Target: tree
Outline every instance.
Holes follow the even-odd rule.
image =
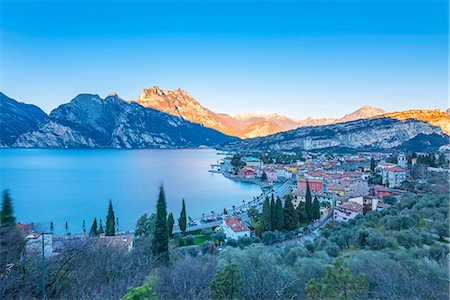
[[[372,173],[375,172],[376,164],[376,162],[373,156],[370,161],[370,169]]]
[[[240,273],[239,267],[235,264],[232,263],[225,266],[223,270],[217,272],[215,277],[211,284],[211,290],[213,299],[235,299],[240,296],[240,290],[243,284],[243,280]]]
[[[284,229],[284,222],[285,224],[283,206],[280,197],[277,197],[276,203],[275,206],[275,214],[274,212],[275,218],[275,226],[274,226],[276,230],[280,230],[280,231]]]
[[[258,217],[259,213],[258,209],[254,208],[252,208],[247,211],[247,216],[253,220],[254,220]]]
[[[97,220],[95,217],[94,220],[90,230],[89,235],[91,237],[95,237],[99,235],[98,229]]]
[[[313,210],[313,214],[314,220],[316,220],[320,219],[320,202],[318,200],[317,196],[315,196],[314,199],[312,206]]]
[[[308,181],[306,181],[306,185],[305,208],[307,214],[308,222],[310,222],[314,219],[312,203],[312,197]]]
[[[111,199],[109,202],[108,212],[106,220],[105,236],[115,236],[116,232],[115,231],[115,217],[113,209]]]
[[[164,190],[161,185],[157,205],[156,222],[153,237],[153,253],[156,258],[163,263],[167,263],[169,259],[168,246],[169,241],[167,221],[167,216],[166,199]]]
[[[8,190],[5,190],[3,193],[2,206],[0,214],[0,224],[2,227],[15,226],[16,224],[16,220],[14,216],[14,211],[11,198]]]
[[[366,277],[362,274],[355,276],[352,275],[349,270],[336,263],[334,266],[326,268],[324,278],[319,282],[312,278],[306,285],[305,289],[308,299],[339,299],[346,300],[363,298],[362,295],[364,295],[367,290],[367,282]]]
[[[301,202],[300,202],[296,209],[296,211],[297,221],[299,225],[307,224],[309,222],[308,217],[306,210],[306,206],[305,203]]]
[[[267,181],[268,179],[267,175],[264,171],[261,176],[261,181]]]
[[[262,216],[262,232],[271,231],[272,229],[271,210],[269,199],[267,196],[263,203]]]
[[[273,244],[277,241],[277,237],[275,233],[271,231],[267,231],[269,232],[264,232],[262,236],[262,240],[265,245],[269,245]]]
[[[168,217],[167,224],[168,224],[168,228],[169,236],[172,236],[174,223],[174,218],[172,213],[170,213]]]
[[[178,224],[180,229],[183,234],[184,235],[186,231],[187,225],[187,217],[186,212],[185,201],[183,198],[182,203],[182,209],[180,215],[180,216],[178,219]]]
[[[274,194],[272,193],[270,205],[270,209],[271,223],[272,231],[275,230],[276,230],[276,225],[275,214],[276,216],[275,209],[275,203]]]
[[[101,218],[100,221],[100,223],[98,232],[99,234],[100,235],[105,233],[104,229]],[[67,221],[66,224],[67,226]]]
[[[293,204],[292,203],[292,196],[290,197],[286,197],[285,201],[284,212],[284,228],[287,230],[293,230],[297,228],[297,220],[296,215]]]

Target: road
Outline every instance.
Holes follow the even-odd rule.
[[[260,194],[260,195],[240,206],[235,206],[234,213],[228,214],[231,215],[235,214],[239,216],[244,221],[249,221],[246,211],[251,208],[255,208],[261,211],[263,202],[266,197],[267,196],[271,197],[271,193],[273,192],[275,197],[280,196],[278,197],[283,198],[286,194],[290,192],[293,185],[295,181],[291,179],[286,181],[272,190],[267,191]],[[195,225],[188,225],[186,231],[191,231],[204,229],[218,226],[222,223],[222,219],[226,215],[221,214],[217,215],[210,215],[205,217],[205,219],[211,218],[215,218],[217,220],[208,222],[203,222],[201,218],[194,219]],[[180,232],[179,226],[174,224],[173,233],[177,233]],[[228,212],[233,212],[233,209],[229,209]]]

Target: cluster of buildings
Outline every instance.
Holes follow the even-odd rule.
[[[389,196],[399,197],[404,193],[397,188],[407,179],[407,158],[402,152],[398,156],[397,164],[384,162],[382,154],[377,158],[383,162],[378,163],[374,171],[370,169],[371,160],[373,153],[355,155],[346,155],[330,158],[323,156],[307,159],[303,162],[297,163],[296,181],[297,185],[293,192],[294,198],[293,203],[295,207],[306,200],[306,190],[307,184],[313,196],[317,198],[322,206],[331,210],[333,219],[337,221],[347,221],[373,210],[381,210],[390,207],[390,204],[384,202],[384,197]],[[369,180],[376,172],[381,177],[381,184],[369,184]]]
[[[284,181],[293,177],[296,169],[294,165],[272,164],[266,164],[260,159],[250,156],[242,158],[244,166],[239,169],[237,173],[237,177],[244,179],[263,179],[268,182],[272,183],[280,181]],[[224,159],[222,170],[230,173],[234,171],[234,167],[231,163],[231,159]]]

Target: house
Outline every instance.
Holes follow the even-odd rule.
[[[277,173],[274,169],[270,168],[269,168],[265,170],[266,175],[269,182],[272,182],[277,181],[278,177],[277,178]]]
[[[250,156],[245,158],[244,157],[243,161],[246,165],[247,166],[252,167],[256,167],[261,168],[263,165],[263,161],[257,158],[255,158]]]
[[[306,190],[306,183],[308,182],[309,187],[311,191],[312,192],[316,192],[321,191],[323,187],[323,183],[321,179],[315,179],[299,178],[298,181],[298,189],[301,190]]]
[[[227,238],[236,239],[240,238],[241,237],[250,237],[251,233],[251,230],[238,219],[238,218],[234,216],[232,217],[223,219],[222,228]]]
[[[241,169],[239,173],[240,176],[246,179],[252,179],[256,177],[256,173],[251,170],[245,169],[246,168],[242,169]]]
[[[393,187],[399,187],[402,182],[406,181],[406,175],[407,171],[406,170],[399,167],[389,167],[382,170],[382,183],[392,188]]]
[[[391,196],[391,191],[389,188],[379,185],[375,185],[371,187],[370,188],[369,194],[379,199],[383,199],[386,196]]]
[[[348,201],[348,202],[343,203],[335,207],[333,215],[333,219],[337,221],[346,221],[354,219],[356,216],[364,214],[363,213],[363,205],[360,204],[352,201]]]
[[[53,233],[49,232],[46,232],[42,233],[32,233],[26,236],[25,239],[26,241],[25,250],[27,254],[37,254],[41,255],[42,253],[42,248],[44,245],[44,256],[47,257],[52,255],[53,251]]]

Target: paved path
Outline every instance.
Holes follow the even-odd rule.
[[[263,202],[266,196],[271,196],[271,189],[267,192],[261,193],[260,195],[249,201],[243,205],[237,206],[235,207],[235,211],[238,211],[242,213],[237,214],[241,219],[245,221],[249,221],[246,211],[251,208],[255,208],[261,211]],[[212,218],[217,218],[217,220],[209,222],[202,222],[200,217],[196,219],[192,220],[197,224],[187,226],[187,231],[191,231],[214,227],[219,225],[222,223],[222,219],[226,215],[220,214],[214,216],[210,215],[205,217],[205,219]],[[290,192],[293,185],[295,181],[290,179],[273,189],[275,198],[278,196],[282,198],[288,193]],[[178,225],[174,225],[173,232],[174,233],[180,232]],[[228,212],[232,212],[234,210],[229,208]]]

